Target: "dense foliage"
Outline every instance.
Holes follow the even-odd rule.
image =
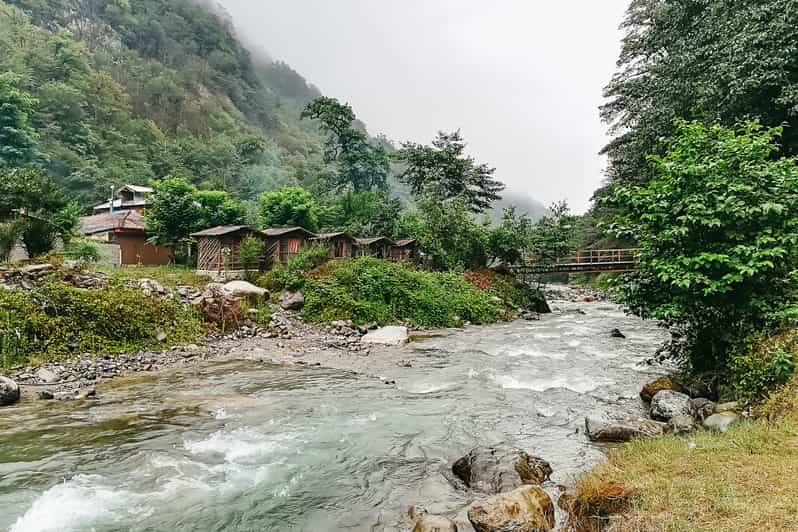
[[[795,317],[795,265],[798,258],[798,159],[778,157],[781,128],[765,129],[755,122],[747,122],[733,129],[696,123],[681,123],[664,156],[650,157],[655,178],[646,185],[614,185],[608,204],[625,208],[625,214],[617,218],[614,229],[632,237],[641,249],[638,265],[640,272],[622,286],[623,299],[636,313],[669,320],[681,336],[682,346],[692,368],[701,371],[724,371],[731,351],[747,334]]]
[[[299,187],[287,187],[279,191],[266,193],[260,196],[259,205],[260,225],[265,228],[284,227],[302,227],[310,231],[318,230],[319,214],[319,205],[309,192]]]
[[[663,155],[667,147],[663,140],[677,131],[673,120],[719,121],[727,127],[746,117],[756,117],[767,127],[786,125],[782,142],[785,155],[798,154],[798,11],[793,0],[739,0],[732,2],[725,0],[632,0],[623,26],[626,33],[619,62],[620,69],[604,92],[609,101],[602,107],[602,114],[616,138],[604,149],[610,160],[609,175],[610,179],[628,183],[644,181],[656,175],[645,160],[648,154]]]
[[[100,290],[79,290],[55,279],[30,292],[19,290],[0,290],[0,367],[6,368],[60,358],[73,354],[128,351],[156,345],[159,332],[165,332],[170,342],[189,341],[202,332],[203,327],[198,315],[184,309],[175,301],[145,297],[141,292],[116,286]]]
[[[450,327],[460,325],[465,321],[484,323],[498,320],[502,314],[501,305],[492,299],[490,295],[477,289],[460,275],[452,273],[439,273],[418,271],[405,265],[368,258],[362,258],[351,261],[333,261],[308,276],[302,289],[307,301],[302,315],[307,319],[316,322],[328,322],[332,320],[350,319],[359,324],[374,323],[387,324],[399,322],[405,322],[417,325]]]

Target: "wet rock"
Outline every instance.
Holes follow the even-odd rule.
[[[20,398],[20,389],[16,382],[4,376],[0,376],[0,406],[7,406],[16,403]]]
[[[449,519],[444,517],[429,514],[425,508],[417,507],[411,507],[408,514],[414,526],[411,532],[457,532],[457,526]]]
[[[407,327],[401,326],[387,326],[368,333],[361,338],[361,342],[368,344],[395,345],[400,345],[409,342],[409,336]]]
[[[548,462],[538,457],[532,456],[522,450],[503,446],[495,447],[477,447],[455,462],[452,467],[452,472],[470,488],[477,491],[494,494],[512,490],[523,485],[537,485],[549,479],[552,469]]]
[[[538,486],[524,486],[513,491],[495,495],[475,503],[468,509],[468,518],[476,532],[548,532],[554,527],[555,521],[553,502],[546,492]]]
[[[539,313],[531,311],[525,311],[525,312],[521,314],[521,318],[527,321],[538,321],[541,319],[541,315]]]
[[[690,397],[685,394],[669,390],[663,390],[654,395],[651,401],[651,417],[656,420],[667,421],[676,416],[690,416],[692,412]]]
[[[626,337],[619,329],[615,328],[610,333],[610,337],[614,338],[625,339]]]
[[[735,412],[726,411],[721,413],[713,414],[703,421],[704,428],[724,433],[728,431],[731,426],[738,421],[739,417]]]
[[[694,398],[696,399],[691,399],[690,404],[692,412],[691,416],[699,422],[703,422],[707,418],[713,414],[716,406],[715,403],[705,398]]]
[[[167,338],[167,334],[163,331],[159,331],[156,336],[156,340],[160,343],[161,343],[165,342]]]
[[[696,420],[691,416],[674,416],[668,422],[665,431],[676,435],[688,435],[695,431],[696,427]]]
[[[42,367],[37,370],[36,375],[39,381],[48,384],[56,383],[60,380],[58,375],[54,372],[48,369]]]
[[[300,310],[304,307],[305,301],[304,295],[300,292],[290,292],[286,291],[281,294],[280,299],[280,305],[282,309],[287,310],[291,310],[296,311]]]
[[[92,386],[78,390],[75,394],[75,399],[83,400],[96,397],[96,388]]]
[[[644,419],[606,420],[602,420],[588,417],[585,421],[586,434],[591,441],[608,442],[625,442],[635,439],[649,438],[659,436],[664,433],[665,423]]]
[[[674,392],[684,393],[685,391],[681,385],[674,383],[670,377],[660,377],[644,385],[640,393],[640,398],[645,402],[649,403],[658,392],[665,390],[676,391]]]
[[[739,405],[736,401],[732,402],[723,403],[715,405],[714,409],[714,413],[718,414],[728,412],[735,412],[739,410]]]
[[[52,391],[48,390],[41,390],[37,393],[37,397],[41,400],[50,400],[54,399],[54,395]]]

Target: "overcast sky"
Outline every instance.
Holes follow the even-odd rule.
[[[547,204],[564,197],[577,213],[586,210],[593,190],[601,183],[605,160],[597,154],[607,139],[598,115],[602,89],[613,74],[622,36],[618,28],[629,0],[220,0],[235,20],[239,32],[268,51],[273,58],[285,61],[326,94],[348,102],[373,134],[382,133],[397,141],[429,142],[438,130],[461,129],[474,157],[497,167],[497,176],[515,192],[524,193]]]

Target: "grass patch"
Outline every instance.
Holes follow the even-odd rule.
[[[463,322],[486,323],[498,321],[502,317],[503,309],[500,303],[492,299],[489,293],[478,289],[460,274],[419,271],[410,266],[366,257],[354,260],[331,261],[308,273],[305,277],[302,288],[306,301],[302,314],[308,321],[322,323],[337,320],[350,319],[358,324],[370,323],[387,324],[400,322],[423,326],[449,327],[462,325]]]
[[[209,277],[198,275],[195,269],[185,266],[174,265],[162,266],[126,266],[116,267],[100,265],[90,265],[89,268],[94,271],[98,271],[107,274],[112,281],[121,282],[146,278],[155,280],[167,288],[173,288],[177,286],[192,286],[198,288],[203,288],[211,281]]]
[[[798,530],[798,419],[794,416],[786,416],[774,421],[758,420],[741,423],[725,434],[702,431],[689,438],[671,436],[629,443],[610,453],[608,460],[577,481],[576,500],[584,499],[584,507],[600,508],[592,515],[601,515],[604,520],[594,520],[581,530],[610,530],[620,532],[643,531],[693,531],[734,532],[748,530]],[[632,493],[630,505],[612,518],[610,512],[601,513],[602,505],[595,502],[596,486],[609,484],[620,486]]]
[[[73,354],[125,352],[164,345],[157,341],[158,334],[163,331],[169,344],[191,341],[204,332],[205,328],[200,315],[192,309],[172,300],[145,297],[141,291],[114,286],[98,290],[79,290],[57,279],[53,278],[40,287],[28,292],[21,290],[0,290],[0,367],[7,368],[63,359]]]

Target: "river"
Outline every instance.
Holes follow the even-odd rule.
[[[337,369],[267,364],[244,360],[224,360],[115,381],[100,390],[98,400],[80,403],[26,402],[0,411],[0,531],[259,531],[406,530],[403,512],[415,503],[462,520],[472,496],[455,488],[450,481],[450,464],[475,446],[507,441],[549,461],[556,472],[544,487],[551,492],[602,458],[604,449],[587,442],[582,425],[586,414],[639,414],[643,407],[636,395],[653,370],[645,364],[666,336],[655,324],[627,316],[611,303],[552,302],[555,312],[539,321],[519,321],[438,333],[399,348],[373,354],[381,379]],[[609,332],[617,326],[628,339],[611,338]],[[407,360],[413,367],[399,367],[396,360]]]

